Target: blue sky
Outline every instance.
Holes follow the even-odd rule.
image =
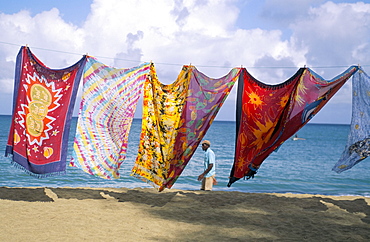
[[[68,1],[52,0],[15,0],[17,1],[0,0],[0,12],[7,14],[13,14],[17,13],[21,10],[25,10],[29,11],[31,16],[34,16],[44,11],[48,11],[53,8],[57,8],[60,12],[60,14],[65,21],[81,26],[86,19],[90,11],[90,6],[93,1],[87,0]]]
[[[0,0],[0,63],[2,67],[0,71],[0,114],[11,114],[15,58],[21,46],[27,44],[38,58],[51,68],[62,68],[71,65],[87,53],[98,58],[101,62],[118,68],[129,67],[145,61],[153,61],[157,68],[159,80],[166,84],[172,83],[177,77],[183,64],[192,64],[205,74],[215,78],[223,76],[234,67],[244,66],[256,78],[264,83],[275,84],[283,82],[293,75],[300,67],[307,66],[326,79],[331,79],[353,64],[359,64],[370,74],[370,4],[358,1],[286,0],[247,0],[243,1],[231,0],[175,0],[157,1],[85,0],[67,1],[45,0],[26,0],[8,1]],[[349,123],[351,118],[351,79],[341,89],[320,113],[310,122],[329,123]],[[234,88],[216,119],[221,120],[235,120],[235,100],[236,88]],[[138,110],[137,117],[141,115]]]

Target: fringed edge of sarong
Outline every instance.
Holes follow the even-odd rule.
[[[246,71],[251,78],[250,80],[254,83],[263,88],[271,90],[276,90],[282,88],[283,88],[288,85],[292,82],[296,80],[297,76],[301,75],[306,68],[300,68],[294,75],[287,80],[282,83],[276,84],[267,84],[262,82],[258,80],[247,71]]]
[[[32,173],[34,172],[30,171],[18,163],[12,160],[11,163],[11,165],[18,169],[22,170],[23,171],[27,174],[33,177],[40,178],[52,177],[54,176],[65,175],[66,173],[66,171],[60,171],[48,173],[42,174]]]

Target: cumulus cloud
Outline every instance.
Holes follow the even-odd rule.
[[[2,67],[0,74],[0,86],[8,86],[14,74],[15,57],[21,45],[28,44],[33,52],[47,65],[53,68],[62,68],[73,64],[85,53],[96,57],[106,64],[119,68],[132,66],[145,61],[153,61],[157,69],[159,80],[166,84],[172,83],[176,79],[182,64],[192,64],[207,75],[216,78],[225,75],[233,67],[244,66],[258,80],[271,84],[281,83],[290,77],[301,67],[306,65],[329,80],[344,70],[346,65],[368,63],[370,58],[369,51],[370,32],[368,28],[370,20],[370,4],[360,3],[334,3],[321,0],[284,1],[265,0],[261,9],[253,9],[249,11],[261,11],[257,14],[272,25],[267,29],[260,28],[246,29],[238,28],[236,23],[242,19],[250,22],[249,15],[240,15],[240,1],[214,0],[183,0],[149,1],[94,0],[90,7],[90,12],[83,24],[77,26],[62,17],[58,9],[54,8],[32,15],[26,11],[10,14],[0,13],[1,42],[10,44],[0,44],[0,63]],[[340,100],[350,100],[350,85],[346,85],[336,98]],[[235,88],[224,105],[230,108],[235,100]],[[0,92],[9,94],[12,88],[1,88]],[[318,67],[342,65],[338,68],[313,68]],[[10,108],[0,110],[0,113],[10,113]]]
[[[370,55],[365,55],[370,51],[365,47],[368,47],[370,38],[370,32],[368,27],[370,23],[370,4],[366,4],[361,2],[351,4],[347,3],[336,4],[332,2],[327,2],[315,8],[310,8],[306,17],[295,22],[290,26],[293,31],[292,39],[299,44],[295,46],[307,48],[305,56],[308,66],[319,67],[332,67],[334,68],[312,68],[319,74],[329,80],[345,70],[349,66],[355,64],[363,64],[365,71],[369,72],[368,67],[365,65],[370,62]],[[351,103],[351,81],[348,81],[346,85],[334,96],[331,102],[338,103]],[[340,66],[337,69],[333,67]]]
[[[304,46],[309,49],[306,55],[307,64],[314,65],[325,65],[329,66],[353,64],[360,60],[365,61],[369,61],[369,59],[362,55],[361,51],[368,46],[370,34],[368,27],[370,23],[370,4],[366,4],[361,2],[353,4],[344,3],[340,4],[335,4],[332,2],[328,2],[318,7],[309,9],[307,18],[299,20],[291,25],[293,32],[293,38],[300,42]]]
[[[134,65],[139,65],[141,61],[142,54],[142,50],[140,48],[136,47],[135,48],[135,43],[143,37],[143,32],[138,30],[136,34],[129,33],[127,36],[126,42],[127,46],[127,50],[123,52],[118,53],[115,58],[114,61],[114,66],[117,67],[127,67],[127,62],[133,63],[131,64]]]

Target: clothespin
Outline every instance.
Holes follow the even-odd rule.
[[[358,65],[358,69],[360,73],[363,73],[363,71],[359,63]]]

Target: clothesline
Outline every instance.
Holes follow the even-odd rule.
[[[77,63],[67,68],[55,70],[46,67],[28,48],[23,46],[17,56],[13,106],[13,120],[10,130],[6,150],[6,156],[11,155],[13,164],[30,174],[39,177],[65,173],[66,158],[71,119],[79,82],[83,75],[83,93],[74,144],[73,158],[69,164],[78,167],[90,174],[108,179],[119,178],[119,170],[121,163],[125,160],[128,136],[140,93],[143,92],[143,118],[138,154],[131,175],[157,187],[159,191],[172,187],[182,172],[209,128],[236,81],[238,80],[238,90],[236,104],[236,138],[234,162],[230,175],[229,186],[241,178],[252,178],[266,158],[289,138],[312,119],[353,74],[355,81],[353,87],[354,104],[351,126],[351,137],[341,159],[332,170],[339,173],[350,168],[369,155],[370,140],[367,126],[369,110],[368,98],[370,79],[360,67],[352,66],[329,82],[308,68],[301,68],[287,81],[278,85],[267,85],[257,80],[244,68],[233,68],[228,75],[218,79],[211,78],[198,71],[194,66],[184,66],[175,82],[170,85],[163,85],[158,79],[154,64],[146,63],[127,69],[116,69],[105,65],[93,57],[84,55]]]
[[[249,66],[239,65],[242,67],[249,69],[296,69],[300,67],[294,66]],[[29,46],[30,48],[35,49],[46,51],[75,55],[81,56],[81,54],[79,53],[63,51],[43,48],[31,46]],[[317,69],[322,69],[343,68],[347,68],[349,65],[324,66],[311,66],[304,65],[304,67],[312,68]],[[126,59],[111,57],[101,56],[97,56],[93,56],[100,59],[107,59],[124,61],[131,62],[142,62],[142,61]],[[236,66],[217,66],[207,65],[191,64],[198,67],[207,68],[218,68],[229,69],[234,67]],[[155,62],[156,65],[178,66],[182,66],[185,64],[173,63],[159,62]],[[21,47],[22,45],[6,42],[0,41],[0,44],[4,44],[16,46]],[[370,65],[360,65],[363,67],[370,67]],[[145,61],[148,62],[153,62],[151,61]]]

